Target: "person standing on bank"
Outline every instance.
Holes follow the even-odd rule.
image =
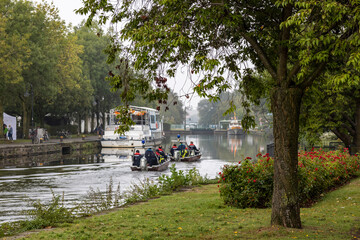
[[[13,141],[13,129],[11,125],[9,125],[8,132],[8,139],[12,141]]]

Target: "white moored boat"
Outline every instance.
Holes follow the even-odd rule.
[[[131,129],[123,135],[119,135],[118,133],[115,133],[119,126],[117,115],[120,114],[115,109],[111,109],[109,115],[109,124],[105,128],[104,134],[101,143],[102,147],[125,148],[139,148],[157,145],[161,144],[163,137],[163,127],[162,120],[160,120],[159,112],[156,110],[151,108],[132,106],[130,106],[131,115],[132,119],[135,123],[135,125],[131,126]]]
[[[241,121],[237,119],[235,114],[234,113],[234,117],[231,121],[229,125],[228,132],[229,135],[240,135],[244,134],[244,131],[241,125]]]

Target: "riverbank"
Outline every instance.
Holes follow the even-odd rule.
[[[19,236],[5,239],[25,238],[30,239],[239,239],[360,239],[360,178],[357,178],[347,185],[325,195],[323,199],[311,207],[301,209],[301,214],[303,229],[288,229],[270,226],[271,209],[239,209],[225,206],[219,196],[217,185],[205,185],[159,198],[118,209],[104,215],[99,215],[84,219],[78,219],[72,224],[68,224],[56,229],[24,234]]]
[[[28,157],[58,153],[63,154],[68,154],[73,151],[78,150],[99,148],[101,147],[100,140],[98,136],[88,136],[83,138],[81,137],[76,138],[60,139],[53,139],[40,143],[36,144],[32,144],[30,140],[17,140],[12,142],[7,140],[2,140],[0,147],[0,160],[4,160],[15,158],[24,157]]]

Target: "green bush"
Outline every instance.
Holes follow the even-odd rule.
[[[39,201],[35,201],[31,204],[33,208],[25,212],[31,219],[28,223],[30,229],[47,227],[48,226],[56,226],[61,223],[67,223],[72,222],[75,216],[74,217],[73,211],[76,209],[69,209],[64,206],[64,195],[57,195],[52,191],[53,196],[52,201],[48,204],[44,204]]]
[[[171,175],[169,176],[163,175],[159,177],[159,183],[161,190],[163,193],[175,191],[181,187],[198,185],[208,183],[209,181],[206,177],[202,177],[196,169],[197,168],[194,168],[185,173],[181,170],[177,171],[174,163],[170,168]]]
[[[271,200],[273,188],[273,159],[267,154],[264,155],[258,154],[258,158],[255,163],[248,156],[244,161],[234,165],[225,165],[219,175],[218,183],[220,194],[225,204],[242,208],[251,207],[262,208],[271,206]],[[358,156],[350,156],[347,149],[343,151],[332,151],[328,152],[320,151],[315,151],[307,152],[303,151],[299,153],[298,169],[299,177],[299,197],[300,205],[304,206],[318,198],[325,192],[335,187],[345,183],[358,174],[360,160]]]

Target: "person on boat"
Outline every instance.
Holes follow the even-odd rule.
[[[163,156],[161,155],[159,149],[156,149],[155,154],[158,160],[158,163],[161,164],[164,160]]]
[[[177,150],[177,145],[175,144],[173,144],[172,148],[170,149],[170,153],[173,157],[174,155],[174,151]]]
[[[136,151],[133,157],[133,166],[138,166],[139,168],[140,164],[140,161],[142,157],[142,156],[139,151],[140,150],[136,150]]]
[[[160,162],[165,161],[167,158],[167,156],[162,148],[161,144],[156,151],[157,153],[158,151],[159,155]]]
[[[194,151],[194,153],[196,156],[199,152],[199,151],[194,144],[192,140],[189,145],[190,152]]]
[[[186,146],[182,143],[181,142],[177,149],[178,150],[180,151],[180,156],[182,157],[186,157],[188,155],[188,151]]]
[[[145,153],[145,157],[149,166],[156,165],[158,165],[158,159],[156,155],[152,149],[150,148],[148,148]]]
[[[167,157],[167,156],[164,151],[162,146],[160,145],[158,149],[160,153],[164,158],[166,161]]]

